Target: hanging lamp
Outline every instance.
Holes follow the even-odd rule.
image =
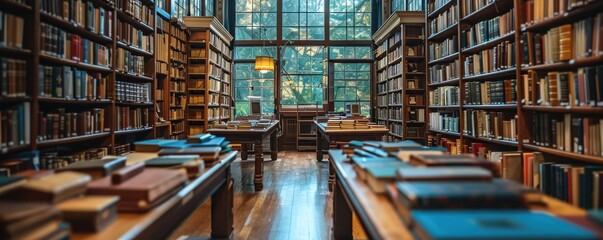
[[[261,73],[274,72],[275,68],[274,58],[271,56],[256,56],[255,61],[255,70],[261,72]],[[262,38],[263,43],[262,50],[262,52],[267,51],[265,48],[265,42]],[[266,30],[267,29],[263,28],[264,34],[265,35]]]

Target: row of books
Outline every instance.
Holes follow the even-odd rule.
[[[123,9],[126,13],[140,21],[152,27],[155,21],[154,7],[149,6],[141,0],[116,0],[116,6],[123,6]]]
[[[220,92],[222,87],[222,82],[218,80],[211,78],[210,78],[208,82],[209,85],[207,89],[210,90],[216,91]]]
[[[434,130],[446,131],[450,132],[459,133],[459,119],[458,112],[430,112],[430,118],[429,116],[430,124],[430,128]]]
[[[183,119],[185,115],[183,109],[179,109],[171,108],[170,111],[170,119]]]
[[[206,64],[202,63],[190,63],[188,64],[189,72],[192,74],[205,73],[206,71]]]
[[[440,14],[435,18],[430,21],[429,22],[429,30],[430,36],[434,35],[438,33],[443,30],[444,30],[458,22],[459,16],[458,17],[459,10],[457,3],[449,8],[444,12]]]
[[[506,41],[501,43],[490,49],[487,49],[472,55],[466,57],[464,61],[464,70],[465,76],[469,76],[488,73],[500,70],[507,69],[515,67],[516,63],[515,54],[515,42]]]
[[[494,0],[463,0],[459,2],[462,4],[462,16],[465,17],[471,14],[472,13],[477,11],[485,7],[494,2],[496,1]]]
[[[411,56],[422,57],[424,56],[424,45],[414,45],[408,46],[407,44],[406,48],[406,52],[407,56]]]
[[[0,109],[0,149],[3,153],[9,147],[19,146],[21,145],[30,144],[30,127],[31,119],[30,115],[31,105],[29,102],[25,102],[6,108]]]
[[[397,31],[389,37],[387,41],[388,48],[390,48],[396,45],[401,42],[401,32]]]
[[[391,108],[387,111],[389,111],[389,114],[388,119],[394,119],[399,120],[403,119],[403,115],[402,108],[400,107],[394,107],[396,108]]]
[[[231,56],[232,54],[231,50],[227,44],[217,35],[212,32],[212,34],[210,34],[210,44],[217,48],[222,53],[227,56]]]
[[[172,78],[176,78],[180,80],[182,80],[186,79],[186,68],[180,64],[178,64],[172,63],[172,67],[170,73],[170,77]]]
[[[38,119],[38,140],[42,141],[47,140],[57,139],[101,133],[102,132],[108,132],[109,125],[105,125],[105,109],[95,108],[89,111],[77,111],[67,110],[64,108],[60,108],[55,111],[49,112],[40,111]]]
[[[402,74],[402,64],[395,64],[397,65],[392,65],[387,68],[388,78],[394,77],[399,75]]]
[[[122,48],[117,48],[116,53],[116,63],[115,70],[126,73],[135,75],[146,76],[145,65],[145,60],[144,56],[138,56]]]
[[[399,136],[403,136],[404,135],[403,131],[404,127],[402,123],[390,122],[388,126],[388,128],[390,132]]]
[[[27,61],[23,60],[7,58],[2,57],[0,60],[0,98],[9,97],[21,97],[27,95],[26,89],[27,69]]]
[[[599,165],[568,164],[551,162],[541,162],[533,168],[539,168],[535,171],[540,171],[541,191],[545,194],[555,197],[576,206],[586,209],[603,209],[603,196],[601,191],[601,187],[603,176],[603,166]]]
[[[121,106],[116,107],[117,118],[117,122],[116,131],[125,130],[139,129],[141,128],[150,127],[150,121],[149,108],[140,108]]]
[[[99,6],[96,6],[92,1],[74,0],[67,1],[59,0],[47,0],[41,2],[41,12],[46,13],[73,23],[80,27],[86,28],[88,31],[109,37],[112,37],[112,30],[113,12]]]
[[[185,82],[177,81],[170,81],[170,91],[173,92],[184,92],[186,90],[186,86]]]
[[[401,77],[397,77],[387,81],[387,82],[382,84],[382,86],[387,86],[387,89],[384,89],[384,91],[390,90],[388,91],[401,90],[403,87],[403,78]],[[386,84],[388,85],[385,85]]]
[[[25,22],[21,16],[17,16],[9,13],[5,13],[4,11],[0,11],[0,46],[4,46],[12,48],[23,48],[23,41]]]
[[[498,38],[512,33],[515,31],[514,24],[514,18],[515,12],[512,8],[510,11],[501,15],[488,20],[483,21],[476,24],[469,29],[461,32],[461,48],[464,49],[487,42],[494,40]]]
[[[573,0],[569,1],[565,0],[524,0],[525,8],[524,13],[525,25],[527,26],[535,24],[543,21],[544,20],[558,16],[561,16],[576,9],[585,7],[589,7],[589,3],[590,4],[597,1],[587,0]]]
[[[212,64],[209,64],[209,68],[207,73],[208,73],[210,77],[221,79],[222,79],[225,74],[224,73],[223,69]]]
[[[129,24],[125,23],[118,19],[116,29],[116,35],[118,40],[130,46],[152,53],[154,52],[155,45],[154,42],[154,35],[145,35],[144,32],[138,29],[134,28]]]
[[[220,114],[220,109],[218,108],[209,108],[208,111],[208,119],[219,119],[221,115]],[[217,105],[219,103],[213,103]]]
[[[460,105],[460,94],[458,86],[443,86],[429,91],[429,106],[443,106]]]
[[[156,49],[155,53],[156,65],[156,69],[155,69],[157,73],[167,74],[169,66],[169,43],[170,37],[168,32],[169,30],[169,22],[161,18],[157,18],[157,28],[158,30],[156,36],[156,40],[155,45]]]
[[[206,49],[204,48],[197,47],[191,46],[190,49],[190,57],[193,58],[206,58]]]
[[[182,42],[187,40],[188,35],[186,30],[180,28],[180,27],[178,24],[182,22],[178,22],[178,23],[170,25],[170,32],[172,36],[176,38]],[[186,49],[182,46],[172,45],[173,46],[180,49]]]
[[[181,122],[172,122],[171,124],[171,128],[172,134],[178,133],[182,134],[186,133],[184,132],[185,128],[184,129],[185,124],[182,120]],[[205,132],[204,130],[197,131],[199,128],[199,126],[195,126],[191,124],[189,127],[189,131],[194,135],[195,134],[199,134]],[[200,127],[203,128],[203,126]]]
[[[402,93],[400,92],[394,92],[394,93],[387,95],[388,99],[387,103],[390,105],[401,104],[402,104]]]
[[[438,9],[444,5],[448,4],[450,2],[454,0],[433,0],[431,1],[427,1],[427,10],[428,14],[430,14],[437,9]]]
[[[516,79],[509,79],[507,80],[490,81],[480,82],[465,82],[465,94],[464,105],[479,105],[502,104],[510,104],[517,103],[517,98]]]
[[[513,141],[517,141],[517,119],[516,115],[511,115],[507,113],[486,111],[482,110],[463,110],[464,129],[463,133],[476,137],[491,139],[495,139]]]
[[[204,110],[200,108],[198,109],[189,109],[188,112],[187,118],[190,119],[204,119],[205,116],[204,111]]]
[[[163,101],[164,99],[164,90],[162,89],[155,89],[155,100],[158,101]]]
[[[151,83],[135,83],[119,81],[116,81],[116,100],[123,102],[146,103],[151,102]]]
[[[401,47],[397,47],[392,51],[390,51],[387,55],[387,60],[390,62],[392,62],[401,58],[403,54],[403,48]]]
[[[579,117],[568,114],[557,115],[549,113],[544,113],[532,112],[532,126],[541,126],[541,128],[536,127],[532,127],[531,134],[530,143],[539,146],[548,147],[564,151],[594,156],[603,156],[603,142],[601,138],[603,135],[603,120],[599,118],[589,117]],[[541,129],[548,129],[546,132]]]
[[[188,53],[185,52],[186,47],[184,47],[181,49],[176,49],[172,47],[170,49],[170,60],[174,61],[172,62],[183,63],[187,63],[187,59]],[[174,39],[173,37],[172,39]]]
[[[111,67],[111,51],[107,46],[96,43],[80,36],[76,34],[67,32],[57,27],[42,22],[40,25],[40,48],[42,54],[86,63],[107,67]]]
[[[205,100],[205,96],[201,94],[202,95],[198,95],[190,94],[188,96],[188,103],[191,104],[204,104]]]
[[[67,66],[59,67],[61,66],[39,65],[39,91],[38,95],[41,97],[46,97],[82,100],[99,100],[108,99],[107,92],[108,85],[107,76],[104,76],[99,73],[90,73],[86,71]]]
[[[408,121],[421,123],[424,122],[425,122],[425,109],[419,108],[412,108],[408,109]],[[401,117],[400,119],[402,119]]]
[[[523,75],[525,89],[534,89],[535,95],[530,95],[533,92],[525,91],[527,102],[541,105],[560,106],[603,106],[603,85],[601,82],[603,79],[603,66],[596,67],[590,67],[580,68],[573,72],[549,72],[545,75],[527,74]],[[534,82],[532,82],[535,78],[535,86],[533,86]]]
[[[170,97],[170,102],[171,106],[175,106],[182,107],[182,106],[185,102],[185,96],[180,94],[171,94]]]
[[[460,60],[456,59],[454,61],[449,63],[441,64],[434,65],[429,67],[430,75],[430,82],[433,83],[439,83],[444,82],[448,80],[458,78],[459,76],[459,61]]]
[[[454,54],[458,52],[457,39],[457,35],[454,35],[449,38],[444,39],[442,42],[430,42],[429,47],[429,57],[431,61],[441,58]]]
[[[40,157],[40,166],[39,166],[41,170],[51,170],[60,169],[69,165],[76,162],[91,160],[96,159],[100,159],[106,156],[110,155],[110,147],[101,147],[99,148],[94,148],[83,151],[72,153],[61,153],[54,151],[42,153]]]
[[[377,119],[387,119],[388,117],[388,109],[386,108],[378,108],[376,114],[377,112]]]

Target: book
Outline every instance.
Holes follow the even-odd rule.
[[[71,228],[75,232],[97,232],[102,230],[117,219],[117,210],[116,206],[119,200],[119,197],[111,196],[83,196],[85,197],[70,199],[56,206],[62,213],[63,220],[69,223]]]
[[[363,180],[366,180],[367,176],[367,166],[398,166],[400,162],[398,159],[392,158],[384,158],[372,156],[367,157],[365,156],[359,156],[355,155],[350,158],[354,164],[354,168],[356,172],[358,177]]]
[[[400,150],[412,150],[424,147],[420,144],[411,140],[403,140],[405,141],[395,142],[365,142],[365,146],[366,145],[379,148],[384,151],[389,152],[396,152]]]
[[[501,169],[501,173],[503,178],[509,179],[515,181],[519,183],[523,183],[523,167],[522,154],[518,152],[507,152],[502,154]]]
[[[426,168],[401,168],[397,170],[397,181],[420,181],[424,182],[429,181],[439,182],[454,181],[490,181],[493,179],[491,172],[485,169],[477,167],[430,167]]]
[[[382,163],[372,163],[362,164],[359,168],[365,169],[366,173],[366,181],[368,186],[376,193],[380,194],[385,193],[386,189],[386,184],[394,183],[396,180],[396,175],[397,169],[410,167],[409,165],[403,162],[397,161],[398,162]]]
[[[479,159],[470,154],[448,155],[440,155],[412,154],[410,157],[410,164],[417,166],[476,166],[484,168],[490,170],[494,176],[499,176],[499,172],[496,165],[492,162],[484,159]]]
[[[145,162],[145,167],[165,168],[180,169],[184,170],[187,176],[191,179],[197,177],[204,167],[204,162],[200,160],[198,155],[179,155],[177,156],[164,156],[150,159]]]
[[[57,172],[68,171],[73,171],[82,173],[87,174],[91,176],[92,180],[95,180],[111,174],[115,170],[125,167],[127,158],[125,157],[116,157],[114,158],[103,159],[95,160],[81,161],[75,162],[63,168],[57,170]]]
[[[59,211],[54,208],[49,204],[45,203],[34,203],[7,201],[0,201],[0,238],[5,239],[48,239],[59,227],[61,219]]]
[[[493,210],[458,210],[436,211],[416,210],[412,212],[412,217],[417,223],[416,234],[423,239],[540,239],[598,239],[597,235],[590,231],[563,220],[544,212],[521,210],[507,210],[503,211]]]
[[[148,168],[123,182],[116,184],[112,183],[112,176],[108,176],[91,182],[88,185],[87,195],[104,195],[119,196],[120,200],[117,205],[118,211],[133,212],[143,212],[151,209],[172,196],[185,185],[186,177],[180,171],[169,169]]]
[[[4,176],[0,177],[0,194],[2,194],[10,191],[11,190],[19,187],[26,183],[26,178],[21,176]]]
[[[158,156],[173,155],[197,155],[201,157],[206,162],[210,161],[214,161],[218,159],[221,149],[220,147],[192,147],[188,148],[184,148],[180,149],[172,148],[168,148],[160,150]]]
[[[28,202],[36,202],[59,203],[63,201],[83,194],[86,190],[86,186],[91,180],[90,175],[69,171],[65,171],[48,176],[36,179],[31,179],[20,187],[12,197],[16,197],[17,200]]]
[[[159,152],[163,146],[177,141],[178,140],[166,139],[147,139],[149,140],[145,140],[134,142],[135,150],[135,151],[140,152]]]
[[[410,159],[411,155],[416,154],[436,155],[440,154],[444,154],[445,149],[439,148],[422,148],[424,149],[420,149],[411,151],[404,150],[396,152],[396,157],[402,161],[406,162],[410,162]]]
[[[187,143],[202,143],[215,137],[217,137],[211,134],[205,133],[203,134],[199,134],[187,137],[186,142]]]

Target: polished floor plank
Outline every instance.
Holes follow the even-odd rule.
[[[279,159],[275,161],[265,161],[264,166],[264,190],[260,192],[255,192],[253,182],[254,164],[252,160],[242,161],[238,160],[233,163],[231,170],[234,181],[234,239],[330,239],[332,234],[332,194],[328,190],[328,162],[316,162],[314,152],[279,151]],[[170,239],[176,239],[182,236],[209,236],[211,231],[210,220],[211,201],[207,201],[193,213],[179,228],[175,230]],[[366,237],[358,221],[354,219],[354,238],[359,239],[365,239]]]

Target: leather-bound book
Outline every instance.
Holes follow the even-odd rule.
[[[176,142],[178,140],[158,139],[148,139],[150,140],[146,140],[135,142],[134,144],[136,153],[137,152],[159,152],[162,147],[163,146],[170,143]]]
[[[210,161],[208,162],[214,161],[218,159],[221,148],[219,147],[190,147],[192,148],[174,149],[163,149],[159,152],[158,156],[175,155],[197,155],[201,157],[205,162]]]
[[[91,176],[93,180],[99,179],[110,174],[118,169],[125,167],[127,157],[118,157],[116,158],[110,158],[99,160],[93,160],[81,161],[75,162],[61,169],[57,170],[58,172],[65,171],[74,171],[83,173],[87,174]]]
[[[22,201],[39,202],[58,203],[67,199],[83,194],[86,190],[86,185],[91,181],[91,177],[89,175],[81,173],[69,171],[66,171],[45,177],[30,180],[19,188],[15,190],[15,197]]]
[[[118,211],[135,212],[146,211],[151,209],[174,195],[185,185],[186,178],[179,170],[168,169],[148,168],[138,174],[126,179],[122,182],[118,183],[113,183],[111,175],[92,182],[88,185],[87,195],[115,195],[121,197],[117,207]],[[121,174],[118,172],[129,170],[125,168],[113,174]]]
[[[155,158],[150,159],[145,162],[145,167],[158,168],[163,168],[180,169],[185,172],[189,179],[196,178],[204,167],[204,162],[196,155],[172,155],[170,156],[163,156]]]
[[[53,235],[59,228],[60,222],[61,220],[59,211],[52,207],[51,205],[43,203],[30,203],[7,201],[0,201],[0,239],[48,239],[48,237]]]
[[[401,168],[397,170],[397,180],[400,181],[491,181],[493,177],[490,171],[486,169],[478,167],[461,167],[430,167],[424,168],[420,167],[414,168]]]
[[[78,232],[95,232],[100,231],[103,229],[115,220],[117,216],[117,204],[119,200],[119,197],[113,196],[83,196],[85,197],[71,199],[63,202],[56,207],[61,211],[61,212],[65,221],[69,223],[73,231]]]
[[[493,176],[497,177],[500,176],[499,173],[498,168],[494,162],[483,159],[476,158],[471,154],[435,155],[427,155],[413,154],[410,158],[410,164],[417,166],[477,166],[485,168],[491,171]]]

